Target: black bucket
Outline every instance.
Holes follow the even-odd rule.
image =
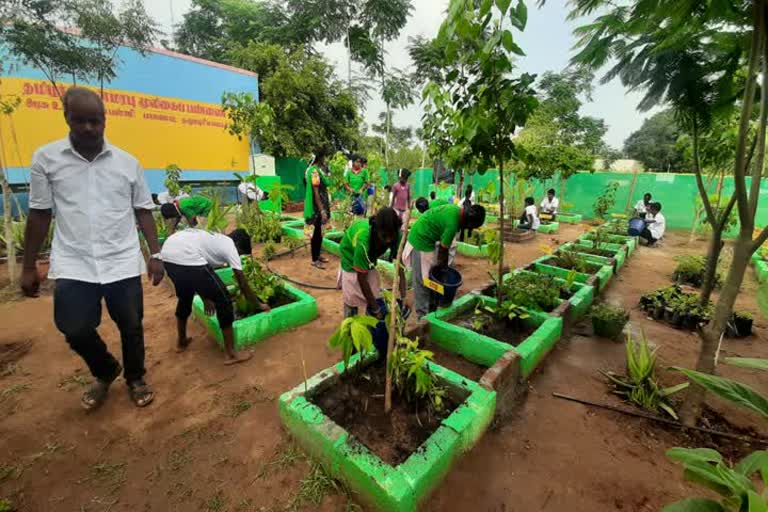
[[[443,287],[443,293],[442,295],[432,290],[439,307],[446,307],[450,306],[455,298],[457,292],[463,283],[463,280],[460,272],[454,268],[449,267],[442,270],[435,268],[431,269],[429,275],[429,279]]]

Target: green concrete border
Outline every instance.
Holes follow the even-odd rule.
[[[257,343],[271,336],[300,326],[309,323],[317,317],[318,311],[316,300],[310,295],[285,283],[286,293],[297,302],[275,308],[267,313],[260,313],[234,322],[233,326],[236,349],[240,349]],[[193,303],[193,315],[200,320],[207,329],[209,333],[219,344],[223,344],[223,337],[216,315],[210,317],[205,314],[203,302],[199,296],[195,296]],[[232,270],[229,268],[216,271],[227,286],[232,283]]]
[[[570,303],[566,314],[568,319],[574,322],[585,316],[588,312],[594,300],[595,294],[595,288],[591,285],[574,281],[571,287],[573,294],[566,302]],[[517,269],[511,273],[518,274],[536,274],[536,272],[523,269]],[[553,276],[556,281],[562,285],[566,283],[565,279]],[[505,280],[512,274],[505,274],[504,279]]]
[[[335,234],[339,234],[343,236],[344,232],[340,231],[332,231],[327,233],[323,236],[322,243],[322,248],[329,253],[334,255],[340,258],[340,242],[337,242],[328,238],[328,235]]]
[[[540,233],[548,234],[557,233],[559,230],[559,222],[554,221],[547,224],[541,223],[537,231]]]
[[[488,256],[488,248],[487,244],[483,244],[483,245],[479,247],[475,245],[462,242],[457,242],[457,251],[458,253],[468,257],[479,258],[484,258]]]
[[[450,395],[468,396],[464,401],[419,448],[404,462],[396,467],[386,464],[346,431],[322,413],[321,409],[307,400],[305,395],[315,393],[335,384],[344,371],[343,362],[321,372],[279,397],[279,412],[284,425],[306,452],[321,464],[331,476],[345,483],[363,503],[375,510],[391,512],[413,512],[442,480],[460,456],[471,449],[482,437],[494,416],[496,405],[496,393],[430,361],[429,366],[443,386],[448,388]],[[357,354],[352,360],[350,368],[360,363]]]
[[[613,269],[613,273],[617,274],[620,267],[614,256],[611,258],[578,251],[579,245],[568,241],[568,243],[561,245],[556,252],[570,250],[568,251],[573,251],[585,258],[589,262],[601,265],[610,265]]]
[[[618,235],[607,235],[606,239],[610,243],[618,244],[626,246],[628,251],[628,256],[631,256],[634,251],[637,247],[638,243],[637,237],[633,237]],[[593,242],[588,237],[593,234],[591,232],[583,235],[578,239],[579,242],[584,241]]]
[[[558,213],[557,220],[560,222],[571,224],[580,224],[583,220],[583,216],[580,214]]]
[[[527,321],[533,323],[537,328],[531,335],[515,347],[451,323],[449,321],[467,310],[475,307],[478,301],[491,305],[497,304],[495,298],[474,294],[466,294],[452,304],[449,308],[441,309],[424,317],[430,324],[430,339],[450,351],[461,355],[470,361],[490,367],[509,350],[517,352],[521,357],[522,377],[528,377],[544,357],[560,338],[563,324],[562,318],[551,316],[545,313],[529,310],[530,317]]]
[[[621,266],[623,266],[628,260],[631,254],[628,245],[624,244],[606,243],[601,243],[601,249],[613,251],[616,253],[617,264],[621,259]],[[571,243],[591,248],[595,246],[593,241],[579,238],[577,241]]]
[[[622,268],[626,261],[627,255],[627,246],[617,246],[619,249],[608,248],[605,243],[601,249],[602,250],[613,252],[613,256],[609,258],[604,256],[593,255],[589,253],[582,252],[579,248],[594,248],[594,244],[589,244],[579,241],[577,242],[569,242],[561,246],[560,249],[567,249],[571,248],[577,252],[586,256],[591,256],[594,258],[601,258],[606,261],[613,260],[615,265],[614,273],[617,273]]]
[[[598,284],[598,292],[602,292],[609,282],[613,274],[613,265],[602,265],[600,269],[594,274],[577,273],[575,279],[577,282],[586,283],[592,275],[596,276]],[[547,273],[563,279],[567,279],[569,271],[547,263],[547,262],[555,257],[551,255],[546,255],[533,261],[534,271]]]

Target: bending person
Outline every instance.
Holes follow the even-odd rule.
[[[198,224],[198,217],[207,218],[210,213],[213,204],[211,200],[202,196],[191,196],[178,199],[170,203],[163,204],[160,210],[163,217],[168,223],[168,232],[169,236],[175,232],[182,217],[186,219],[187,223],[190,227],[196,227]]]
[[[234,335],[232,326],[234,321],[234,309],[226,287],[212,268],[228,265],[233,269],[233,273],[241,291],[249,302],[258,306],[263,311],[270,311],[269,307],[259,301],[250,286],[242,270],[240,255],[250,255],[252,250],[250,237],[244,229],[237,229],[227,236],[198,229],[187,229],[174,234],[166,240],[161,253],[168,276],[173,281],[178,299],[176,311],[178,340],[177,351],[185,351],[191,341],[187,336],[187,322],[192,310],[192,305],[195,294],[199,295],[204,301],[206,314],[212,315],[215,311],[224,340],[225,364],[230,365],[246,361],[252,357],[250,353],[236,354],[234,347]]]

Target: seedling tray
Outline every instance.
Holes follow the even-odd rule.
[[[433,363],[427,363],[437,377],[441,386],[445,386],[450,394],[468,396],[463,402],[413,454],[397,466],[387,464],[340,426],[325,415],[319,407],[306,399],[337,383],[344,370],[342,362],[317,374],[281,396],[279,400],[279,410],[283,423],[301,447],[333,477],[343,482],[356,494],[358,499],[373,510],[392,512],[413,512],[442,480],[462,454],[469,451],[482,437],[493,418],[496,406],[496,393],[468,380],[453,372]],[[351,360],[350,369],[361,362],[356,354]]]
[[[604,265],[594,274],[576,273],[575,281],[577,282],[589,284],[590,277],[595,276],[597,281],[597,286],[598,292],[601,292],[608,284],[613,274],[613,267],[610,265]],[[570,271],[556,266],[550,261],[555,257],[551,256],[544,256],[533,261],[533,270],[537,272],[547,273],[566,280]]]
[[[266,313],[261,313],[235,321],[233,325],[235,346],[238,350],[257,343],[273,335],[301,326],[315,319],[318,313],[317,303],[311,295],[289,285],[284,284],[286,292],[295,302],[277,307]],[[208,331],[220,345],[223,344],[223,337],[216,315],[208,317],[205,313],[203,302],[199,296],[195,296],[193,303],[193,315],[202,321]],[[215,271],[227,286],[233,283],[232,270],[228,268]]]
[[[487,257],[488,253],[488,247],[486,243],[480,246],[463,242],[457,242],[457,252],[465,256],[476,258],[482,258]]]
[[[583,217],[581,214],[577,214],[559,213],[557,216],[557,221],[570,224],[578,224],[583,221]]]
[[[490,305],[496,305],[496,299],[476,294],[468,294],[455,301],[449,308],[441,309],[424,317],[430,324],[430,339],[447,350],[460,355],[473,362],[490,367],[508,351],[514,351],[521,356],[521,373],[523,378],[528,377],[561,336],[563,323],[562,318],[535,311],[528,311],[530,317],[525,321],[534,324],[537,330],[515,347],[463,327],[450,323],[451,320],[476,307],[479,302]]]

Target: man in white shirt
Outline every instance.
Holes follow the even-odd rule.
[[[654,246],[664,235],[666,227],[665,217],[661,212],[662,207],[661,203],[656,202],[650,204],[648,213],[653,216],[651,221],[646,218],[646,228],[641,232],[640,237],[646,240],[649,247]]]
[[[253,183],[244,181],[238,185],[238,191],[240,196],[246,200],[243,202],[251,202],[260,201],[265,199],[265,192]]]
[[[537,231],[540,225],[540,221],[535,204],[534,197],[529,197],[525,199],[525,209],[518,226],[519,229]]]
[[[192,305],[195,293],[204,300],[207,315],[211,315],[215,311],[224,340],[225,364],[230,365],[246,361],[251,358],[251,353],[237,354],[234,348],[234,335],[233,331],[234,313],[232,302],[223,283],[212,268],[229,265],[242,292],[248,301],[257,306],[263,311],[270,311],[269,307],[260,303],[252,290],[242,270],[240,255],[251,255],[252,249],[250,237],[244,229],[237,229],[228,236],[197,229],[187,229],[173,234],[167,239],[162,249],[162,255],[169,278],[173,281],[178,299],[176,311],[178,337],[177,352],[185,351],[191,341],[187,336],[187,322],[192,310]]]
[[[87,409],[94,409],[105,401],[110,384],[122,373],[123,367],[110,352],[96,330],[101,320],[101,299],[105,300],[110,316],[120,329],[124,372],[130,396],[137,406],[144,407],[153,401],[154,393],[144,381],[143,292],[140,276],[146,270],[136,228],[137,221],[147,241],[151,255],[147,271],[155,287],[163,279],[164,271],[152,211],[154,207],[142,168],[134,157],[109,143],[104,139],[105,111],[101,98],[91,90],[71,87],[62,98],[64,115],[70,130],[69,137],[41,147],[33,154],[31,170],[30,210],[26,229],[22,289],[30,297],[38,296],[40,280],[35,261],[55,209],[56,219],[48,277],[56,281],[54,296],[54,321],[71,348],[85,360],[96,381],[82,396],[81,403]]]
[[[646,216],[649,212],[649,208],[651,204],[652,195],[649,193],[645,193],[642,200],[637,202],[634,208],[635,212],[635,216],[641,218],[646,218]]]
[[[541,207],[541,213],[551,216],[551,220],[555,220],[558,211],[559,205],[559,200],[555,196],[555,190],[550,188],[547,192],[547,196],[542,201],[540,205]]]

